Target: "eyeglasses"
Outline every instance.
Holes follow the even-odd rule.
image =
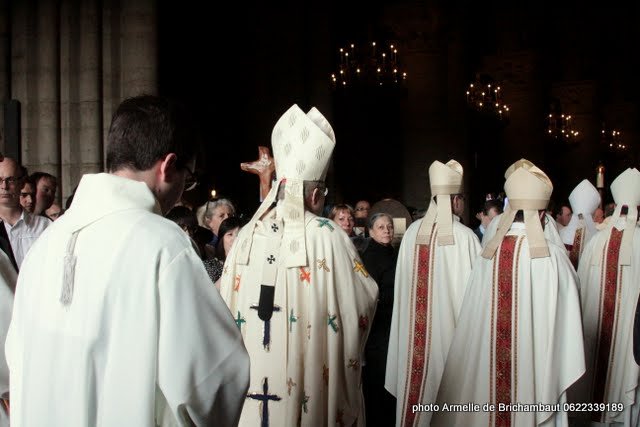
[[[9,176],[10,177],[2,178],[0,176],[0,185],[12,186],[19,182],[22,178],[23,177],[19,177]]]
[[[187,172],[188,174],[186,178],[185,179],[185,184],[184,191],[189,191],[194,189],[198,184],[198,182],[194,172],[187,166],[185,164],[184,168]]]
[[[356,210],[354,211],[367,211],[370,209],[366,207],[358,207],[354,209]]]
[[[323,188],[322,186],[318,186],[320,187],[317,187],[322,193],[325,198],[327,196],[329,191],[327,187],[324,187],[324,190],[321,188]]]

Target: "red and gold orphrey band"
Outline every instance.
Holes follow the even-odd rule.
[[[512,390],[512,355],[514,347],[512,318],[513,306],[514,285],[514,259],[516,244],[519,236],[507,236],[503,239],[498,256],[498,277],[496,301],[495,308],[495,337],[490,348],[495,348],[495,402],[497,407],[500,403],[508,404],[512,403],[511,394]],[[511,411],[496,411],[495,427],[511,427]]]
[[[595,364],[592,402],[597,403],[604,403],[605,399],[604,393],[608,383],[609,361],[615,348],[614,337],[614,326],[616,303],[618,290],[619,274],[618,275],[619,267],[618,262],[620,246],[622,241],[623,231],[618,230],[614,227],[612,228],[605,256],[606,264],[603,268],[604,276],[601,282],[601,310],[599,322],[599,334]],[[597,411],[592,414],[592,421],[601,422],[602,415],[602,411]]]
[[[578,268],[578,264],[581,252],[582,252],[582,243],[586,228],[581,228],[576,230],[573,244],[570,249],[569,256],[570,260],[572,264],[577,271]]]
[[[407,385],[409,391],[405,390],[404,414],[403,426],[414,426],[416,413],[412,410],[412,406],[421,402],[423,380],[428,369],[428,362],[430,338],[431,313],[429,289],[430,283],[430,275],[432,271],[432,256],[433,244],[436,240],[434,229],[435,223],[431,230],[429,244],[417,246],[417,264],[414,264],[414,274],[416,286],[415,295],[415,302],[410,305],[414,307],[412,313],[415,317],[413,324],[413,345],[409,352],[410,361],[407,365],[409,375]]]

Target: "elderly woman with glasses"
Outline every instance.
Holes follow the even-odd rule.
[[[376,420],[378,425],[395,425],[395,398],[384,388],[386,363],[393,307],[395,272],[397,257],[397,252],[392,245],[394,234],[393,218],[385,213],[375,213],[369,219],[368,224],[369,238],[363,239],[364,244],[360,245],[360,252],[365,268],[378,285],[379,291],[379,298],[377,308],[365,349],[366,364],[363,370],[363,387],[365,399],[366,418]]]

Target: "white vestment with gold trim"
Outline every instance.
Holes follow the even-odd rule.
[[[439,411],[434,413],[431,425],[444,427],[495,426],[499,416],[505,416],[507,425],[516,427],[539,426],[568,426],[567,414],[559,407],[543,407],[533,411],[514,407],[502,414],[498,411],[500,403],[561,405],[565,400],[566,389],[584,373],[584,359],[581,320],[576,274],[567,257],[565,250],[547,240],[550,256],[531,259],[523,223],[513,223],[492,259],[479,258],[473,268],[448,356],[437,399]],[[478,404],[480,409],[463,412],[445,410],[445,404]],[[515,245],[507,257],[505,242],[509,239]],[[486,405],[496,405],[495,410],[487,410]]]
[[[428,405],[435,402],[442,373],[472,266],[481,249],[477,236],[454,216],[453,233],[455,244],[438,246],[438,225],[432,231],[428,252],[429,270],[420,261],[420,247],[416,245],[416,239],[422,220],[414,222],[404,235],[399,252],[394,291],[394,303],[386,371],[385,388],[397,398],[396,413],[396,426],[409,424],[424,426],[430,425],[431,411],[411,412],[412,404]],[[412,395],[409,391],[411,382],[419,384],[419,392]],[[425,358],[423,363],[419,362],[423,354]],[[418,348],[414,344],[425,342]],[[422,330],[427,333],[422,340]],[[415,310],[423,306],[426,310]]]

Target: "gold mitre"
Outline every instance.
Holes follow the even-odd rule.
[[[482,252],[483,258],[492,259],[504,237],[511,226],[518,210],[523,210],[526,233],[529,245],[531,259],[549,256],[549,251],[538,215],[538,211],[546,208],[554,186],[546,174],[526,159],[521,159],[509,168],[505,174],[507,177],[504,188],[509,202],[502,216],[495,235]]]
[[[463,169],[459,162],[453,159],[444,164],[439,161],[434,161],[430,166],[428,171],[432,198],[429,207],[418,232],[416,244],[428,244],[430,239],[432,229],[434,223],[438,223],[438,245],[451,245],[455,244],[453,233],[452,214],[451,207],[450,196],[454,194],[460,194],[463,190]],[[432,197],[437,199],[435,204]]]

